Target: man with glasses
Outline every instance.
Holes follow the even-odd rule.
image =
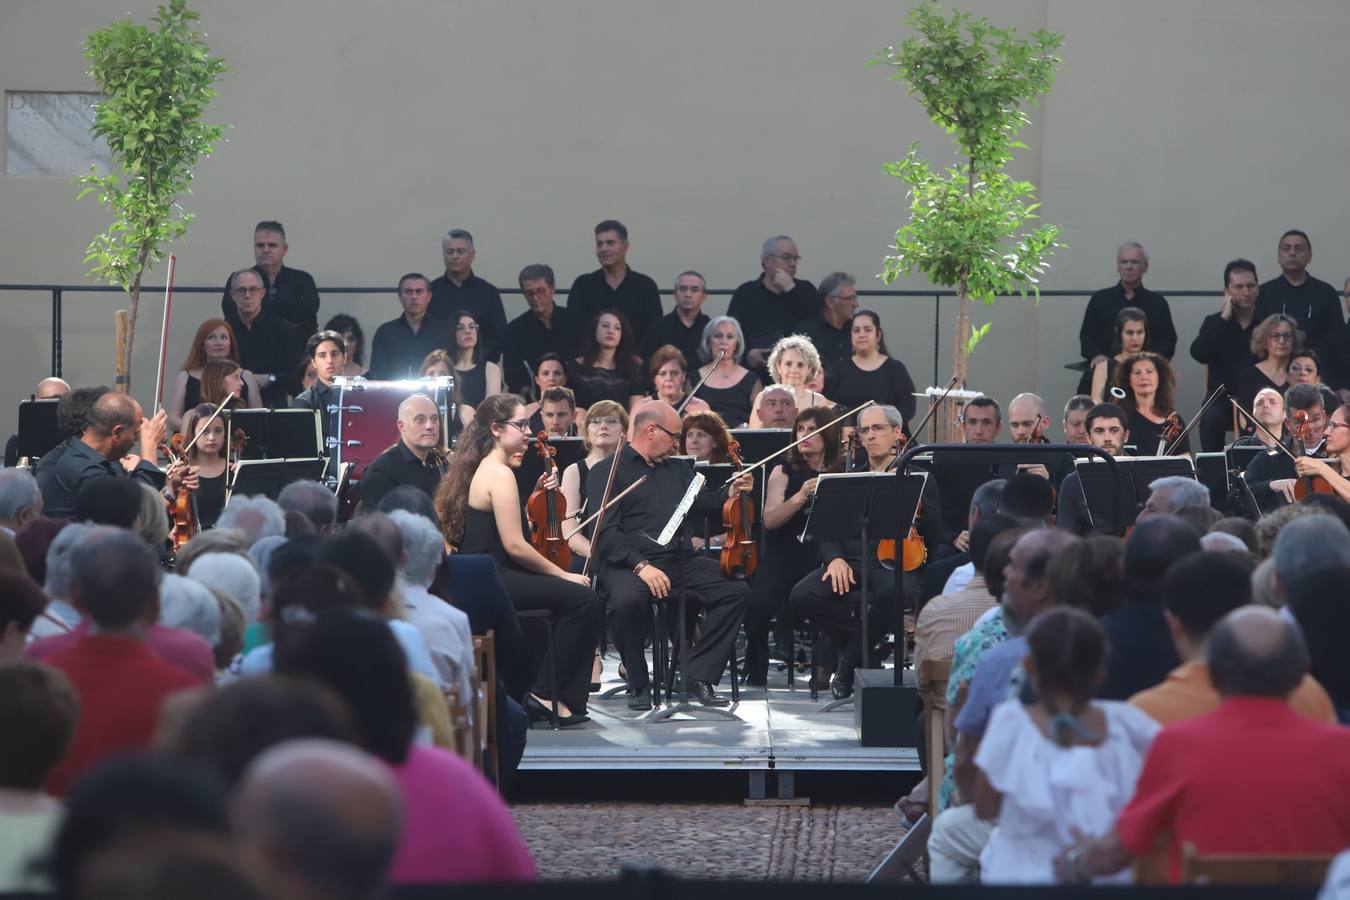
[[[648,329],[642,343],[643,357],[649,360],[657,349],[666,345],[674,346],[682,352],[688,365],[696,367],[703,333],[711,318],[700,310],[707,298],[705,278],[694,270],[686,270],[677,276],[674,287],[675,310],[660,319]]]
[[[1229,262],[1224,268],[1224,289],[1219,311],[1206,317],[1190,349],[1191,358],[1207,367],[1207,396],[1223,384],[1231,391],[1236,389],[1237,382],[1258,361],[1251,350],[1252,331],[1261,320],[1256,311],[1260,292],[1255,265],[1240,257]],[[1218,452],[1223,449],[1225,433],[1232,428],[1231,406],[1226,395],[1218,398],[1205,413],[1197,427],[1203,452]]]
[[[829,373],[852,355],[851,323],[859,305],[855,277],[843,272],[832,272],[822,280],[819,289],[822,306],[820,313],[806,322],[801,329],[812,341],[819,354],[823,368]]]
[[[529,309],[507,324],[505,345],[503,349],[503,377],[510,391],[526,396],[534,380],[534,368],[540,358],[548,353],[554,353],[567,360],[576,355],[581,324],[571,310],[555,305],[555,273],[547,264],[530,264],[520,270],[518,283]]]
[[[1308,274],[1307,267],[1312,257],[1310,239],[1306,233],[1297,229],[1290,229],[1281,235],[1278,244],[1278,258],[1281,274],[1260,285],[1260,295],[1256,302],[1255,316],[1258,322],[1265,320],[1269,315],[1281,313],[1294,319],[1305,336],[1306,346],[1317,349],[1344,324],[1340,299],[1333,286]]]
[[[632,270],[626,261],[629,244],[627,227],[615,220],[605,220],[596,225],[594,231],[596,256],[602,268],[579,276],[573,281],[566,305],[583,329],[603,310],[612,308],[622,313],[631,326],[635,346],[641,346],[645,331],[663,316],[660,295],[655,281],[647,275]]]
[[[656,399],[639,405],[632,419],[630,440],[619,452],[589,469],[585,496],[599,508],[613,466],[617,466],[610,495],[614,497],[645,475],[647,480],[605,512],[601,529],[591,540],[598,579],[612,608],[612,630],[627,673],[630,710],[642,711],[653,705],[644,646],[651,632],[650,601],[670,599],[673,589],[682,583],[688,599],[702,608],[703,618],[696,645],[684,666],[691,698],[706,706],[727,706],[713,691],[732,655],[747,596],[749,584],[722,576],[718,560],[694,553],[687,537],[681,533],[663,546],[657,540],[686,493],[695,473],[687,462],[670,458],[678,451],[681,422],[673,407]],[[754,478],[746,475],[725,489],[710,483],[698,494],[689,515],[714,515],[727,498],[751,489]]]
[[[288,391],[294,389],[293,380],[299,362],[293,351],[293,338],[288,327],[280,320],[263,312],[263,302],[266,291],[265,279],[255,268],[241,269],[231,275],[228,289],[236,314],[232,325],[241,367],[254,373],[260,386],[264,402],[270,406],[284,405]]]
[[[291,268],[283,264],[289,248],[284,227],[279,221],[267,220],[257,223],[253,236],[254,268],[263,278],[266,291],[262,301],[262,312],[283,321],[290,331],[291,351],[297,366],[306,340],[318,330],[317,321],[320,299],[314,279],[308,272]],[[237,330],[236,309],[231,293],[232,277],[226,286],[221,305],[224,318]]]
[[[793,239],[786,235],[776,235],[764,241],[761,254],[762,276],[740,284],[731,298],[727,314],[739,321],[746,338],[745,366],[752,369],[763,369],[769,351],[778,340],[818,313],[822,302],[813,284],[795,277],[801,257]]]
[[[431,398],[422,394],[414,394],[403,401],[398,408],[397,426],[400,438],[398,443],[382,453],[365,469],[360,482],[362,509],[374,510],[388,493],[399,486],[412,485],[432,497],[447,468],[442,439],[442,426],[438,408]]]
[[[370,367],[365,377],[371,380],[393,380],[417,377],[422,362],[431,351],[444,348],[446,341],[444,320],[430,314],[431,292],[429,279],[419,273],[408,273],[399,280],[398,294],[403,310],[402,315],[378,326],[371,343]]]
[[[489,282],[473,273],[472,268],[476,255],[472,233],[464,229],[455,228],[446,233],[441,242],[445,273],[431,282],[430,312],[436,319],[446,320],[453,312],[461,310],[471,313],[480,324],[479,342],[484,360],[497,362],[500,358],[507,325],[503,303],[498,289]]]

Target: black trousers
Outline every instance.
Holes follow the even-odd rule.
[[[575,715],[586,711],[593,659],[602,625],[602,608],[596,593],[590,589],[554,576],[525,572],[509,566],[501,566],[502,579],[515,609],[519,611],[545,609],[556,615],[555,638],[558,678],[558,700],[567,705]],[[541,629],[531,629],[527,637],[532,647],[532,657],[541,661],[534,680],[536,693],[550,699],[549,678],[552,662],[548,659],[544,634]]]
[[[671,618],[678,615],[676,591],[682,584],[689,607],[685,613],[690,620],[701,606],[703,621],[699,639],[684,667],[687,677],[715,684],[719,681],[731,654],[744,611],[748,585],[722,576],[717,560],[691,557],[684,561],[681,574],[673,560],[652,563],[670,578],[673,587],[665,600]],[[645,642],[652,631],[651,594],[645,583],[628,569],[606,568],[600,576],[612,611],[611,631],[625,668],[631,693],[639,691],[649,685],[649,672],[645,654]]]
[[[815,550],[810,547],[804,547],[794,542],[795,547],[781,548],[770,545],[770,552],[762,557],[750,585],[744,621],[747,639],[746,658],[747,673],[752,683],[761,683],[768,675],[768,640],[771,622],[782,613],[793,586],[810,570],[815,559]]]
[[[1233,420],[1232,406],[1222,397],[1205,410],[1197,427],[1202,452],[1219,452],[1225,449],[1225,433],[1232,430]]]
[[[861,595],[858,580],[846,595],[835,594],[828,579],[822,580],[826,567],[820,566],[798,581],[791,591],[789,601],[794,618],[810,620],[820,632],[829,637],[835,647],[841,648],[836,671],[845,672],[861,664],[862,656],[859,610]],[[870,560],[868,573],[869,638],[874,648],[884,635],[896,629],[896,572]],[[860,574],[858,559],[849,559],[849,564],[856,578]]]

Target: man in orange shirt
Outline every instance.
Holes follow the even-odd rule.
[[[1129,701],[1163,725],[1211,712],[1219,707],[1221,699],[1211,680],[1209,666],[1205,659],[1210,630],[1228,613],[1252,602],[1250,579],[1247,569],[1229,553],[1202,552],[1185,558],[1170,568],[1163,583],[1164,616],[1182,664],[1171,672],[1162,683],[1133,695]],[[1305,675],[1288,698],[1292,707],[1307,718],[1335,723],[1334,708],[1325,690],[1309,675]]]

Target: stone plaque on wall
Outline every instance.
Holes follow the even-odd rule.
[[[82,92],[45,92],[7,91],[5,96],[6,116],[5,173],[12,175],[74,176],[87,173],[91,165],[96,165],[102,174],[109,170],[111,159],[106,143],[91,136],[90,129],[94,116],[94,104],[104,99],[101,94]]]

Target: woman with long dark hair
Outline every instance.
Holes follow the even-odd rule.
[[[1113,383],[1114,374],[1120,363],[1130,356],[1143,351],[1147,342],[1148,322],[1146,314],[1138,308],[1126,306],[1116,316],[1113,341],[1113,356],[1107,357],[1086,372],[1080,380],[1077,393],[1089,395],[1096,403],[1110,402],[1106,394],[1107,387]]]
[[[529,441],[528,422],[520,397],[500,392],[481,401],[476,415],[459,439],[451,467],[437,490],[435,505],[446,541],[460,552],[490,555],[495,561],[516,610],[547,609],[556,616],[555,639],[560,725],[576,724],[585,720],[593,655],[602,622],[601,604],[586,577],[566,572],[540,554],[528,541],[523,507],[513,470],[520,466]],[[545,701],[551,700],[547,677],[536,677],[534,695],[526,701],[534,716],[548,715]],[[552,665],[540,651],[541,673],[548,673]]]
[[[574,392],[578,409],[584,409],[601,400],[611,400],[629,408],[644,397],[645,388],[642,382],[642,361],[636,351],[636,338],[626,318],[617,309],[603,309],[593,317],[584,333],[581,353],[570,368],[568,385]]]
[[[889,356],[878,314],[870,310],[859,310],[852,319],[850,330],[853,353],[851,357],[840,362],[831,373],[827,373],[826,394],[846,409],[852,409],[868,400],[874,400],[877,404],[894,406],[900,411],[907,427],[916,410],[915,385],[903,363]]]
[[[501,370],[497,363],[483,359],[479,322],[473,314],[460,309],[450,316],[454,366],[454,392],[461,422],[466,425],[472,420],[476,406],[487,396],[502,393]]]
[[[324,326],[324,330],[333,331],[343,336],[346,348],[347,362],[342,375],[353,377],[365,375],[368,369],[365,363],[366,342],[363,330],[355,317],[345,313],[341,313],[331,317]]]
[[[198,488],[191,494],[198,523],[203,530],[213,528],[225,506],[225,488],[227,479],[226,426],[224,416],[217,416],[210,424],[206,424],[215,408],[214,404],[204,403],[187,412],[183,418],[182,433],[186,444],[196,441],[187,455],[188,464],[197,468]]]

